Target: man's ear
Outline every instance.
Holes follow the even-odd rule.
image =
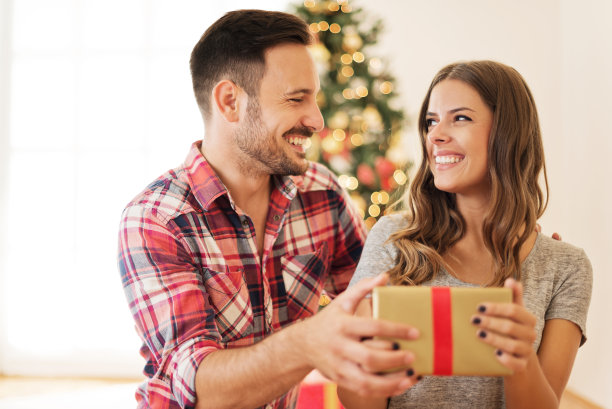
[[[214,107],[228,122],[236,122],[240,119],[239,110],[239,98],[240,88],[233,82],[229,80],[222,80],[214,87],[212,92]]]

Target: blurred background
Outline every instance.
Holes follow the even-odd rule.
[[[116,266],[117,226],[125,204],[159,174],[182,163],[191,143],[203,137],[203,125],[192,93],[188,63],[190,51],[206,28],[229,9],[250,8],[291,11],[310,3],[281,0],[236,1],[164,0],[0,0],[0,375],[114,378],[139,378],[144,364],[138,353],[139,344],[122,290]],[[432,76],[445,64],[459,60],[493,59],[515,67],[526,79],[537,101],[543,133],[551,195],[548,210],[540,222],[546,235],[559,231],[564,240],[585,249],[594,267],[594,288],[588,324],[588,342],[580,349],[569,385],[572,390],[601,406],[612,407],[612,350],[606,346],[612,337],[610,294],[612,287],[610,252],[612,187],[607,159],[612,157],[612,24],[612,3],[607,0],[516,0],[512,1],[386,0],[371,2],[353,0],[350,6],[364,8],[363,28],[371,18],[383,21],[378,39],[362,51],[368,59],[376,56],[393,77],[391,110],[403,112],[402,123],[392,128],[395,166],[410,173],[409,163],[420,160],[415,119]],[[371,202],[361,205],[367,219]]]

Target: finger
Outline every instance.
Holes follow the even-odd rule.
[[[375,287],[385,285],[388,281],[388,274],[382,273],[375,277],[361,280],[356,285],[351,287],[338,296],[331,302],[341,307],[346,313],[354,313],[360,301]]]
[[[528,361],[528,359],[524,358],[519,358],[505,352],[501,350],[496,350],[496,357],[500,363],[516,372],[520,372],[526,369]]]
[[[404,380],[404,376],[408,376],[409,381],[403,381],[397,391],[389,396],[395,396],[400,395],[405,392],[408,388],[412,387],[422,379],[422,376],[416,374],[412,369],[408,369],[407,371],[395,372],[383,375],[389,377],[400,377]]]
[[[507,278],[504,283],[504,287],[512,289],[513,299],[513,303],[523,306],[523,287],[521,282],[519,282],[512,278]]]
[[[479,307],[477,316],[482,318],[485,316],[502,318],[511,320],[517,323],[532,327],[535,327],[537,321],[536,317],[532,314],[524,307],[517,304],[507,303],[482,303]]]
[[[552,238],[559,241],[562,241],[562,239],[561,235],[555,232],[555,233],[552,234]]]
[[[489,332],[493,332],[499,335],[516,339],[521,340],[531,345],[535,341],[536,335],[534,327],[513,321],[505,318],[492,317],[481,315],[483,316],[473,316],[472,323],[482,330]]]
[[[344,326],[347,335],[360,339],[367,337],[398,338],[401,339],[410,340],[417,339],[420,335],[419,330],[411,326],[390,321],[384,320],[376,320],[365,317],[357,317],[351,316]]]
[[[347,341],[343,346],[341,354],[344,360],[350,361],[362,367],[369,372],[376,373],[391,370],[397,370],[411,366],[415,358],[411,351],[403,350],[384,350],[372,348],[365,343],[353,341]]]
[[[398,342],[380,339],[371,339],[367,338],[360,341],[366,346],[373,349],[386,350],[399,350],[400,346]]]
[[[519,358],[528,358],[534,351],[531,343],[526,342],[499,335],[495,333],[482,330],[478,330],[476,335],[481,341],[493,346],[496,350],[500,350],[503,353],[510,354]]]
[[[350,390],[361,396],[376,397],[386,397],[396,395],[401,393],[413,385],[415,381],[406,375],[404,371],[390,374],[380,375],[372,374],[349,362],[345,362],[341,367],[337,379],[333,379],[337,383],[339,387]]]

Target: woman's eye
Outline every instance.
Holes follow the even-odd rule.
[[[455,119],[455,120],[460,121],[471,121],[471,118],[468,117],[464,115],[458,115]]]
[[[426,119],[427,128],[429,128],[438,124],[437,120],[430,118],[428,119]]]

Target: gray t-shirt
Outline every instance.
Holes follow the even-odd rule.
[[[527,309],[537,317],[537,338],[534,344],[534,349],[538,349],[546,320],[556,318],[566,319],[578,325],[582,332],[582,344],[586,339],[586,318],[591,295],[592,279],[592,270],[590,262],[583,250],[566,243],[539,234],[532,250],[522,264],[522,281],[524,288],[524,302]],[[388,408],[505,408],[503,381],[501,377],[426,376],[413,387],[400,396],[392,397]],[[350,285],[353,285],[364,278],[375,276],[394,267],[398,251],[392,243],[386,242],[390,235],[407,224],[406,220],[400,213],[380,218],[368,235],[362,255]],[[461,281],[443,269],[434,279],[422,285],[430,286],[474,287],[477,285]]]

